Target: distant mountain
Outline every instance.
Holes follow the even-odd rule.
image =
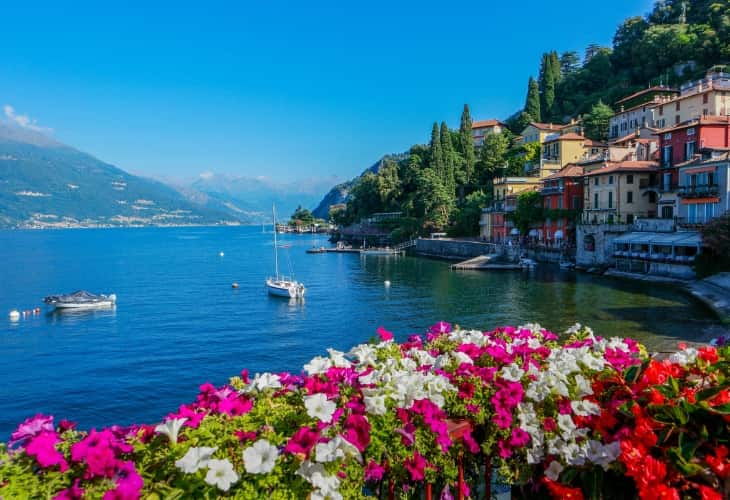
[[[377,174],[388,158],[397,162],[407,157],[409,153],[401,153],[399,154],[390,154],[384,156],[372,165],[363,171],[359,176],[348,181],[334,186],[321,200],[312,213],[316,217],[327,220],[329,217],[330,206],[338,204],[346,203],[353,187],[358,183],[360,178],[368,172]]]
[[[315,206],[320,198],[321,192],[332,184],[333,179],[315,179],[293,183],[276,183],[264,178],[253,178],[222,174],[204,173],[193,181],[186,183],[172,183],[174,187],[188,199],[205,207],[225,212],[234,217],[244,216],[252,221],[267,222],[271,220],[271,204],[276,204],[278,217],[285,221],[299,206],[310,209]]]
[[[43,227],[223,224],[249,222],[246,217],[232,217],[229,212],[194,203],[170,187],[160,182],[133,175],[55,140],[39,132],[0,121],[0,227]]]

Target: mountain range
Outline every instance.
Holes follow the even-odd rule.
[[[206,173],[188,181],[162,181],[134,175],[60,142],[41,132],[0,120],[0,227],[10,228],[82,227],[188,225],[252,224],[270,220],[271,205],[275,202],[283,220],[300,205],[306,207],[314,206],[324,190],[332,184],[332,180],[301,182],[294,184],[277,184],[265,179]]]

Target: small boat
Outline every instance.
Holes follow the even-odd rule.
[[[54,295],[48,296],[43,299],[44,303],[54,306],[58,309],[84,309],[110,307],[114,305],[116,301],[116,294],[105,295],[101,294],[97,295],[83,290],[79,290],[70,294],[60,295]]]
[[[521,258],[519,262],[519,265],[524,269],[533,268],[536,266],[536,262],[534,260],[527,258]]]
[[[326,248],[322,246],[323,247],[313,247],[309,249],[306,250],[306,253],[313,254],[321,253],[325,253],[327,252]]]
[[[575,263],[572,262],[567,260],[561,260],[559,263],[559,267],[562,269],[570,270],[575,268]]]
[[[279,271],[277,231],[274,232],[275,277],[270,277],[266,279],[266,286],[269,294],[273,296],[292,298],[303,298],[306,290],[303,284],[293,279],[280,276]],[[275,206],[272,206],[274,225],[276,229],[276,217]]]

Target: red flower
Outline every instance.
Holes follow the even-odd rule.
[[[584,498],[581,488],[572,488],[543,476],[542,480],[553,499],[570,500],[583,500]]]
[[[716,348],[709,346],[704,346],[699,348],[698,349],[698,356],[699,358],[712,364],[716,363],[719,359]]]
[[[650,487],[639,490],[639,497],[643,500],[680,500],[680,498],[678,490],[664,484],[655,484]]]
[[[723,496],[720,493],[709,487],[704,485],[699,485],[700,496],[701,500],[723,500]]]
[[[723,481],[730,477],[730,460],[728,460],[728,449],[724,444],[716,448],[714,455],[708,455],[704,458],[708,464],[716,475],[722,479]]]
[[[647,455],[644,460],[641,468],[639,471],[639,477],[634,476],[640,490],[646,488],[648,489],[663,483],[667,473],[667,468],[665,463],[660,461],[649,455]]]

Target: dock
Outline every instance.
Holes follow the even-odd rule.
[[[494,256],[481,255],[452,265],[451,270],[521,270],[522,266],[518,263],[499,262],[495,262]]]

